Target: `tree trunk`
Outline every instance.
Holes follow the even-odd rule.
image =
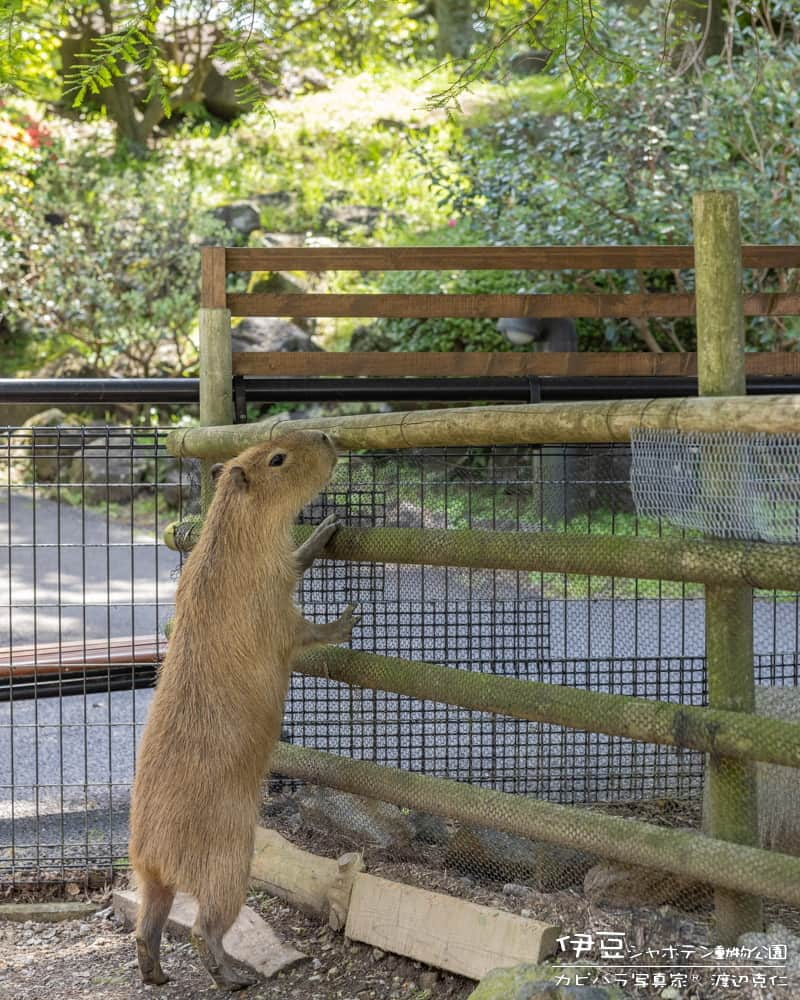
[[[473,39],[472,10],[472,0],[435,0],[434,7],[434,12],[438,27],[437,49],[441,56],[451,56],[455,58],[465,58],[469,53]]]
[[[723,0],[680,0],[675,6],[675,15],[685,23],[690,22],[697,24],[704,40],[701,53],[702,58],[720,54],[724,47],[727,29],[726,16],[727,3]]]

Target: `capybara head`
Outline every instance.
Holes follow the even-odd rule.
[[[337,452],[329,435],[318,431],[290,431],[273,440],[249,448],[228,462],[214,466],[212,471],[218,492],[239,497],[243,501],[293,517],[322,490],[329,480],[337,461]]]

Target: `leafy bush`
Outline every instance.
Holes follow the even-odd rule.
[[[610,13],[609,31],[616,37],[620,53],[651,70],[626,87],[608,86],[597,115],[561,114],[545,119],[520,105],[514,114],[485,127],[466,131],[463,144],[453,152],[461,173],[443,172],[433,179],[470,229],[469,241],[511,244],[662,244],[692,242],[691,197],[695,189],[736,189],[740,202],[743,239],[748,242],[793,243],[800,239],[800,25],[778,37],[736,26],[733,55],[713,58],[680,76],[674,68],[679,54],[663,52],[663,10],[651,6],[638,17],[618,9]],[[530,276],[538,291],[604,291],[691,290],[691,273],[603,272],[591,275],[563,272]],[[662,320],[638,325],[581,323],[582,347],[610,347],[653,341],[665,349],[694,347],[694,331],[688,322]],[[791,349],[800,344],[800,322],[786,319],[749,321],[748,344],[759,349]],[[775,274],[749,272],[747,280],[752,291],[776,289]]]
[[[422,319],[383,319],[376,324],[393,351],[499,351],[511,349],[509,343],[497,329],[497,321],[493,319],[449,318]],[[393,272],[386,275],[381,282],[381,290],[388,294],[433,294],[437,293],[508,294],[526,290],[524,276],[517,272],[497,271],[463,273],[411,272]]]
[[[1,304],[8,325],[46,348],[39,361],[77,345],[92,366],[101,372],[142,376],[183,373],[196,361],[192,339],[196,318],[199,265],[198,241],[204,237],[223,242],[221,226],[194,207],[191,169],[173,161],[171,170],[158,170],[135,163],[106,160],[90,150],[76,154],[56,142],[16,198],[4,201],[0,218],[0,287],[4,288]]]

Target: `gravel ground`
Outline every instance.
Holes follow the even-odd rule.
[[[132,933],[117,922],[104,899],[97,902],[101,909],[86,922],[71,921],[57,924],[0,922],[0,999],[5,1000],[126,1000],[132,997],[155,997],[159,1000],[191,1000],[223,996],[218,992],[187,942],[164,938],[163,965],[172,982],[161,988],[140,985]],[[415,1000],[442,998],[465,1000],[475,987],[471,981],[437,972],[415,963],[350,941],[270,896],[254,896],[248,901],[289,941],[310,957],[307,961],[241,994],[249,1000]]]

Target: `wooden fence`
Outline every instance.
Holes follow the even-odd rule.
[[[800,433],[800,402],[795,396],[744,398],[744,374],[797,375],[799,355],[744,355],[744,315],[800,315],[800,294],[742,294],[742,268],[800,268],[799,246],[740,246],[735,197],[709,192],[694,199],[695,247],[607,247],[251,249],[204,248],[200,333],[201,427],[173,432],[167,445],[175,455],[201,457],[204,469],[203,503],[211,499],[210,462],[283,432],[282,422],[232,427],[232,375],[587,375],[698,374],[700,394],[717,398],[509,406],[305,420],[291,424],[326,429],[349,448],[622,440],[639,426]],[[714,574],[716,542],[682,543],[668,555],[659,539],[605,547],[588,538],[564,545],[563,539],[519,536],[514,558],[526,568],[701,580],[705,583],[709,709],[687,708],[625,696],[561,689],[505,678],[458,678],[462,671],[341,650],[302,657],[296,669],[319,676],[325,656],[336,680],[586,729],[710,751],[706,836],[598,814],[348,760],[302,748],[279,747],[274,763],[284,773],[480,825],[588,850],[603,855],[709,881],[715,885],[717,933],[722,943],[734,943],[741,932],[760,928],[762,894],[800,906],[800,859],[758,849],[753,759],[800,763],[800,725],[752,719],[754,701],[751,585],[775,587],[798,584],[794,549],[748,542],[738,572]],[[680,354],[282,354],[231,354],[230,316],[447,316],[602,317],[697,316],[699,356]],[[232,272],[260,270],[646,269],[695,268],[696,294],[452,296],[227,294],[225,277]],[[327,557],[376,561],[454,559],[456,550],[469,553],[469,565],[495,566],[500,538],[470,539],[458,546],[455,532],[412,531],[413,538],[369,529],[339,532],[326,553]]]

